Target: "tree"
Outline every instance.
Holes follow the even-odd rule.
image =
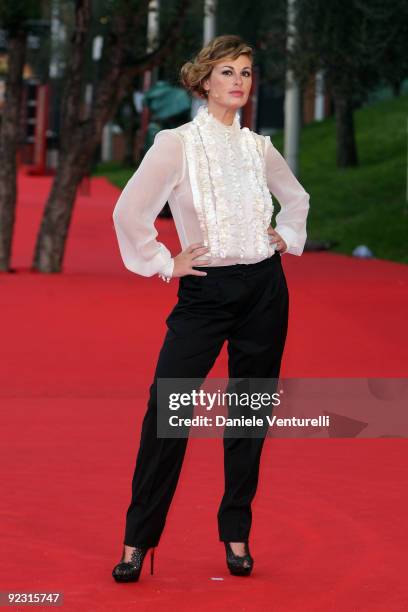
[[[136,163],[134,152],[135,143],[137,131],[140,127],[140,117],[137,111],[133,98],[135,87],[132,81],[127,92],[120,104],[114,119],[121,129],[124,137],[125,150],[124,154],[123,163],[123,167],[134,167]]]
[[[380,72],[383,80],[391,86],[395,97],[401,94],[401,86],[403,81],[408,75],[408,55],[407,51],[408,29],[408,3],[404,0],[393,0],[393,11],[388,13],[387,20],[387,28],[391,35],[385,37],[385,46],[380,67]]]
[[[33,268],[46,273],[61,271],[66,241],[78,187],[83,177],[89,173],[96,148],[100,144],[103,127],[114,115],[120,102],[125,96],[134,77],[147,69],[159,64],[168,50],[181,33],[181,28],[190,0],[180,0],[177,14],[163,36],[162,42],[153,53],[142,54],[140,42],[145,40],[145,18],[149,0],[118,0],[106,2],[107,12],[107,26],[101,63],[102,68],[95,87],[91,116],[84,117],[82,106],[84,83],[84,67],[92,17],[92,0],[75,0],[75,19],[65,77],[65,89],[62,97],[60,131],[59,161],[55,177],[46,204],[35,248]]]
[[[16,157],[19,140],[19,134],[23,78],[23,71],[26,55],[28,24],[29,19],[38,16],[38,2],[27,0],[16,0],[12,2],[0,1],[0,25],[7,33],[8,67],[7,71],[5,100],[0,127],[0,270],[9,271],[13,235],[15,220],[15,213],[17,194],[17,170]]]
[[[303,80],[310,74],[323,69],[327,86],[334,100],[336,123],[337,163],[339,167],[356,166],[358,162],[353,116],[355,106],[362,101],[370,90],[380,82],[382,66],[386,56],[386,51],[393,43],[400,19],[399,2],[388,3],[381,0],[344,0],[340,3],[336,0],[297,0],[298,39],[293,55],[289,59],[298,78]],[[401,44],[395,51],[400,55],[395,61],[403,60],[405,49]]]

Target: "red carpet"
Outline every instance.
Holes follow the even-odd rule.
[[[1,349],[0,387],[2,446],[2,487],[1,506],[2,546],[0,591],[64,592],[66,611],[188,610],[359,611],[400,611],[408,609],[406,578],[408,446],[404,439],[361,440],[267,440],[263,456],[260,483],[253,509],[252,551],[255,558],[255,571],[249,579],[233,578],[226,570],[223,545],[218,542],[216,514],[223,487],[222,440],[190,439],[182,475],[155,558],[155,576],[150,576],[147,562],[139,584],[117,585],[109,574],[121,555],[125,512],[130,499],[130,484],[149,387],[165,330],[165,319],[176,300],[177,280],[168,285],[156,277],[149,279],[127,272],[120,259],[111,216],[119,191],[102,179],[93,179],[91,196],[78,196],[62,274],[46,275],[29,272],[35,237],[51,179],[21,176],[12,264],[16,274],[0,274],[2,314],[0,319]],[[282,377],[404,377],[408,376],[407,326],[408,266],[382,261],[366,261],[333,254],[305,253],[302,257],[282,256],[290,292],[290,324],[282,371]],[[157,220],[160,237],[175,254],[179,245],[172,221]],[[211,374],[226,376],[226,346]]]

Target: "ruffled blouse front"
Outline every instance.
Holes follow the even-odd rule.
[[[273,212],[271,193],[278,199],[281,209],[276,218],[276,230],[288,244],[285,252],[301,256],[306,240],[306,221],[309,208],[309,195],[295,177],[285,160],[273,145],[269,137],[259,135],[246,128],[241,128],[237,112],[232,125],[226,125],[214,117],[206,106],[201,106],[194,120],[174,129],[163,130],[157,134],[153,144],[120,195],[113,212],[113,220],[121,255],[125,266],[133,272],[146,276],[158,274],[167,281],[172,275],[174,260],[168,248],[156,239],[158,234],[153,223],[168,200],[182,250],[199,241],[209,247],[209,266],[255,263],[273,255],[275,248],[267,232]]]

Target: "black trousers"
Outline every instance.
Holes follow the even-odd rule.
[[[132,499],[127,511],[124,544],[131,546],[156,546],[164,529],[166,518],[177,484],[185,454],[188,438],[157,438],[157,378],[193,378],[205,380],[222,348],[224,341],[228,341],[228,376],[232,378],[247,377],[278,378],[287,332],[289,297],[280,254],[276,251],[273,256],[255,264],[242,264],[214,267],[194,267],[207,272],[207,276],[187,275],[179,279],[178,301],[166,320],[168,329],[160,351],[141,432],[140,442],[132,484]],[[224,456],[225,490],[217,515],[220,541],[248,541],[252,520],[251,503],[256,493],[260,461],[264,438],[231,438],[223,436]]]

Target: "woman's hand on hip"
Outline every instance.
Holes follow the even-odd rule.
[[[287,249],[287,244],[280,235],[272,226],[269,226],[267,231],[270,237],[270,242],[270,243],[275,245],[275,250],[279,251],[280,252],[285,252]],[[272,241],[271,239],[272,237],[273,239]]]
[[[180,277],[188,275],[206,276],[208,273],[192,269],[192,266],[199,266],[208,264],[212,258],[200,259],[200,257],[209,251],[209,247],[203,246],[203,243],[195,243],[190,245],[178,255],[174,257],[173,277]]]

